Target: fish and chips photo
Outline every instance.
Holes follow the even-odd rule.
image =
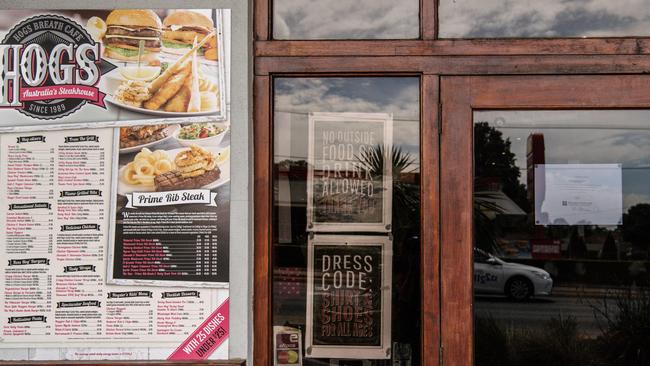
[[[157,77],[150,82],[134,80],[126,80],[116,89],[115,100],[122,104],[147,110],[180,113],[197,113],[215,111],[219,109],[218,88],[216,84],[202,73],[200,69],[200,64],[197,57],[197,50],[208,42],[214,32],[203,37],[199,43],[195,42],[193,47]]]

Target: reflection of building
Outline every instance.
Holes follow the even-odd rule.
[[[535,167],[545,165],[545,143],[544,134],[540,133],[532,133],[528,136],[527,143],[527,196],[529,201],[534,209],[531,213],[530,222],[535,222],[535,214],[542,213],[541,206],[545,196],[545,186],[536,187]],[[532,257],[541,259],[546,258],[556,258],[561,256],[561,246],[560,241],[547,238],[544,226],[534,225],[530,242],[530,249]],[[543,167],[536,170],[541,173],[545,171]],[[544,182],[543,179],[538,182]]]
[[[517,257],[521,256],[528,257],[528,245],[527,241],[523,240],[521,234],[517,229],[526,223],[526,212],[513,200],[503,191],[503,183],[500,177],[477,177],[475,183],[475,190],[474,197],[477,207],[485,218],[491,222],[490,226],[494,227],[496,237],[491,249],[500,255],[508,257]]]
[[[545,148],[544,135],[541,133],[533,133],[528,136],[527,143],[527,193],[528,199],[531,204],[531,207],[535,207],[535,166],[541,164],[545,164]]]
[[[499,177],[490,177],[486,178],[477,178],[475,189],[475,196],[481,200],[481,208],[482,212],[492,219],[495,219],[497,215],[502,216],[521,216],[526,215],[526,212],[515,202],[503,192],[503,185]]]

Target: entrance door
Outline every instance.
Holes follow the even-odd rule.
[[[535,365],[539,364],[594,365],[645,365],[649,363],[650,258],[650,76],[537,76],[441,77],[442,118],[441,143],[441,339],[444,365]],[[477,275],[491,284],[477,283]]]
[[[438,137],[437,128],[438,77],[429,75],[344,75],[282,76],[257,78],[256,159],[256,184],[255,313],[255,365],[289,364],[319,366],[439,365],[438,218]]]

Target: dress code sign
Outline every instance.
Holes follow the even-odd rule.
[[[312,113],[310,117],[310,131],[308,193],[308,231],[390,231],[391,170],[388,159],[384,159],[386,151],[390,151],[392,118],[385,114],[333,113]]]
[[[315,250],[315,268],[318,272],[314,278],[314,287],[318,295],[314,297],[314,344],[338,344],[379,345],[381,341],[379,335],[381,315],[381,280],[380,276],[381,264],[381,246],[346,247],[336,246],[318,246]]]
[[[321,349],[333,358],[332,352],[342,351],[338,356],[353,357],[381,358],[386,356],[382,350],[386,341],[385,334],[389,334],[387,318],[390,314],[390,290],[386,289],[390,283],[390,257],[385,250],[388,239],[384,237],[338,236],[317,236],[310,244],[310,263],[309,267],[307,341],[306,354],[310,357],[318,357]],[[348,354],[351,350],[355,352]]]

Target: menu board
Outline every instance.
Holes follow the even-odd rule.
[[[85,346],[110,340],[113,344],[137,340],[140,345],[176,345],[206,319],[222,300],[216,290],[154,287],[129,287],[108,285],[106,277],[106,263],[110,222],[111,184],[114,128],[68,130],[0,135],[0,196],[5,204],[0,207],[0,252],[5,260],[0,263],[0,347],[16,347],[22,345],[57,343]]]
[[[0,25],[0,225],[0,349],[30,348],[27,358],[58,348],[58,358],[75,359],[166,357],[175,361],[227,357],[229,301],[230,131],[228,100],[229,9],[24,9],[3,11]],[[14,351],[5,349],[0,359]]]
[[[306,357],[355,358],[384,359],[390,357],[391,277],[392,261],[391,240],[385,236],[355,236],[315,235],[309,242],[308,255],[308,283],[307,294]]]
[[[317,232],[391,232],[392,175],[391,161],[392,151],[392,117],[388,114],[374,113],[312,113],[309,117],[309,139],[308,190],[308,217],[307,230]]]
[[[119,152],[114,183],[117,188],[115,198],[114,246],[110,279],[112,283],[126,284],[134,280],[147,280],[154,284],[171,284],[178,282],[185,282],[194,286],[227,287],[229,268],[229,183],[230,179],[229,140],[223,140],[228,126],[218,123],[196,124],[148,125],[124,127],[120,129],[119,145],[115,147]],[[140,134],[144,130],[164,131],[165,136],[179,136],[148,147],[131,146],[132,136]],[[201,139],[201,129],[211,136]]]

